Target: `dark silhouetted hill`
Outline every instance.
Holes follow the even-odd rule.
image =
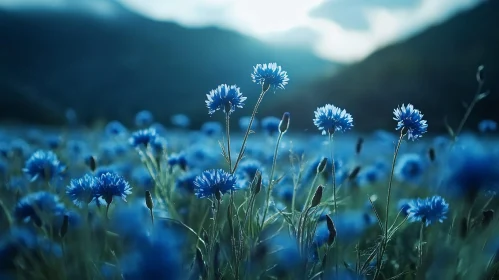
[[[308,51],[269,46],[255,39],[243,36],[233,32],[212,28],[188,29],[172,23],[153,21],[130,12],[116,4],[117,15],[107,18],[73,10],[64,11],[46,10],[0,11],[0,121],[17,121],[33,123],[56,124],[64,122],[64,111],[69,107],[75,108],[81,121],[91,122],[101,118],[109,120],[118,119],[126,123],[132,122],[135,112],[144,109],[150,109],[160,122],[168,123],[170,116],[177,113],[185,113],[193,117],[195,127],[208,118],[204,102],[206,93],[222,83],[237,84],[248,98],[248,105],[254,105],[260,88],[251,82],[250,74],[257,63],[277,62],[290,73],[292,82],[287,89],[288,95],[299,94],[298,89],[320,76],[326,76],[336,71],[339,65],[319,59]],[[278,98],[270,95],[269,100]]]
[[[499,24],[499,1],[487,1],[473,9],[459,14],[447,21],[432,27],[402,42],[388,46],[377,51],[361,62],[347,67],[334,76],[323,80],[306,90],[312,98],[304,98],[298,97],[287,100],[282,105],[294,113],[294,124],[315,130],[311,120],[315,108],[326,103],[332,103],[345,108],[353,115],[357,130],[371,130],[375,128],[394,129],[395,123],[392,119],[392,110],[398,105],[404,103],[412,103],[424,113],[429,122],[429,131],[438,132],[445,132],[444,117],[448,116],[449,122],[455,128],[464,114],[463,102],[469,103],[476,91],[477,85],[475,75],[477,67],[482,64],[486,67],[487,81],[485,87],[491,90],[490,96],[476,106],[468,122],[468,128],[475,129],[478,122],[484,118],[492,118],[499,122],[499,93],[497,92],[499,79],[499,33],[496,28]]]

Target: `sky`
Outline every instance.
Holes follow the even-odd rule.
[[[154,20],[171,21],[187,27],[215,26],[235,31],[267,42],[308,47],[319,57],[338,62],[349,63],[361,60],[380,47],[407,37],[433,24],[439,23],[460,11],[470,8],[485,0],[0,0],[0,7],[26,6],[33,5],[49,7],[58,7],[81,1],[99,13],[111,14],[111,5],[106,5],[111,1],[119,2],[130,9]]]

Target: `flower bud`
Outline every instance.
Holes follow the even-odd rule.
[[[312,200],[311,205],[311,207],[316,207],[320,202],[322,198],[323,192],[323,188],[325,188],[321,185],[317,188]]]
[[[285,112],[283,115],[281,120],[279,124],[279,129],[280,133],[284,133],[288,130],[290,122],[290,114],[289,112]]]
[[[153,208],[153,202],[152,197],[150,191],[146,191],[145,194],[146,205],[148,209],[152,210]]]
[[[317,167],[317,173],[323,173],[326,168],[328,159],[325,157],[323,157]]]

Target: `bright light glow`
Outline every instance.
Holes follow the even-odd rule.
[[[389,9],[382,7],[366,8],[358,13],[363,13],[367,20],[369,27],[365,30],[357,30],[347,29],[332,20],[321,18],[310,17],[310,13],[326,1],[350,1],[348,0],[86,0],[81,2],[70,0],[0,0],[0,7],[24,7],[31,6],[51,8],[61,8],[74,2],[83,3],[94,11],[102,14],[111,13],[111,1],[119,1],[127,7],[153,19],[172,21],[188,27],[218,26],[229,29],[270,42],[277,40],[281,43],[285,42],[279,34],[293,34],[285,32],[296,28],[308,30],[318,35],[316,39],[305,43],[311,46],[319,57],[331,60],[348,63],[363,59],[378,48],[412,34],[430,25],[443,20],[459,11],[473,6],[484,0],[420,0],[418,7]],[[295,38],[290,38],[289,42],[296,42]]]

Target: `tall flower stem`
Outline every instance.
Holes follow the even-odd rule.
[[[477,91],[470,105],[468,106],[464,116],[463,117],[452,138],[453,138],[452,145],[456,142],[457,138],[461,132],[474,107],[477,103],[479,101],[485,97],[487,95],[482,95],[481,93],[484,83],[483,79],[478,82],[478,86]]]
[[[221,202],[217,197],[216,199],[216,207],[212,210],[214,210],[213,217],[213,224],[210,241],[209,248],[209,253],[211,265],[208,267],[214,268],[215,266],[215,255],[214,246],[216,242],[217,236],[219,215]],[[216,271],[212,271],[207,275],[216,275]]]
[[[261,229],[263,228],[265,221],[266,217],[268,213],[269,206],[271,193],[274,185],[274,180],[273,180],[276,164],[278,152],[279,145],[281,140],[284,133],[280,132],[278,137],[277,140],[273,158],[273,162],[270,174],[269,182],[269,186],[268,186],[264,213],[260,228]]]
[[[334,156],[334,152],[333,148],[334,140],[333,135],[334,137],[334,131],[333,133],[329,133],[329,137],[330,153],[332,165],[332,177],[333,191],[334,211],[334,215],[336,218],[337,214],[337,201],[336,182],[336,177],[335,172],[336,174]],[[335,245],[335,274],[337,279],[338,277],[338,258],[339,260],[338,253],[338,247],[339,246]]]
[[[231,151],[230,132],[230,114],[228,113],[226,113],[226,128],[227,146],[227,154],[228,158],[229,170],[230,172],[232,169]]]
[[[334,210],[334,211],[335,216],[337,212],[337,208],[336,183],[335,166],[333,146],[334,142],[333,133],[329,133],[329,137],[330,153],[332,165],[332,180],[333,190]]]
[[[250,119],[248,127],[245,133],[239,154],[234,164],[234,166],[232,170],[231,171],[232,174],[234,174],[236,170],[238,165],[242,158],[245,150],[247,140],[254,120],[258,109],[263,99],[265,94],[268,90],[270,86],[264,83],[262,86],[262,90],[255,106],[253,110],[252,115]]]
[[[385,221],[383,229],[384,232],[382,241],[382,245],[380,249],[380,254],[379,254],[377,267],[373,279],[377,278],[380,272],[382,265],[382,261],[388,242],[389,237],[388,234],[389,211],[391,192],[394,175],[394,171],[397,157],[404,136],[405,136],[403,127],[400,132],[400,136],[397,143],[394,153],[391,170],[389,183],[387,193],[387,199],[385,211]]]
[[[419,258],[418,268],[421,267],[423,260],[423,235],[425,222],[423,218],[423,221],[421,222],[420,233],[420,237],[419,244],[418,248]]]

